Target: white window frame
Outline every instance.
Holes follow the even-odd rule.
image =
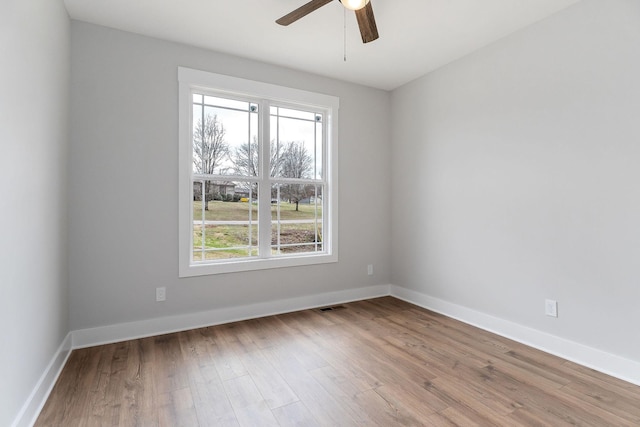
[[[179,100],[178,105],[179,129],[179,192],[178,196],[179,232],[179,277],[187,277],[256,270],[338,262],[338,120],[339,98],[332,96],[245,79],[182,67],[178,67]],[[268,254],[255,258],[232,259],[207,263],[195,263],[191,261],[191,252],[193,247],[192,218],[193,193],[192,176],[192,113],[192,94],[194,90],[201,90],[260,99],[270,102],[302,107],[321,107],[326,113],[327,129],[325,155],[323,166],[325,209],[323,213],[323,251],[319,253],[309,253],[272,256]],[[258,208],[259,224],[271,223],[270,186],[265,186],[264,181],[260,187],[264,193],[259,195]],[[269,135],[269,120],[259,120],[259,132],[264,135]],[[260,108],[261,114],[269,114],[268,108]],[[269,158],[268,151],[260,157],[264,160]],[[261,171],[269,170],[262,166]]]

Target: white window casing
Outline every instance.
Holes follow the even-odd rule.
[[[337,262],[338,258],[338,120],[339,98],[333,96],[181,67],[178,67],[179,99],[179,138],[179,207],[179,277],[186,277]],[[249,257],[208,260],[203,256],[201,260],[195,261],[193,256],[194,222],[193,210],[194,196],[194,182],[205,178],[195,174],[193,170],[193,93],[212,94],[223,97],[227,95],[236,99],[246,99],[258,105],[259,163],[259,174],[251,177],[230,175],[224,179],[256,182],[258,189],[257,205],[258,209],[258,255]],[[270,176],[269,170],[270,154],[270,140],[271,106],[323,112],[323,132],[322,173],[320,178],[295,180]],[[321,187],[321,211],[322,251],[273,255],[272,247],[271,186],[294,182],[314,186]],[[202,186],[202,205],[206,197]],[[248,241],[253,242],[250,231]],[[204,210],[202,218],[204,224]]]

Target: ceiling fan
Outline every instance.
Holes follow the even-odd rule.
[[[355,11],[363,43],[367,43],[376,40],[379,36],[370,0],[339,0],[345,8]],[[275,21],[284,27],[289,25],[312,12],[329,3],[334,0],[312,0],[307,3]]]

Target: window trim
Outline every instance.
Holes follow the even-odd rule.
[[[178,186],[179,278],[187,277],[267,269],[331,263],[338,261],[338,124],[339,98],[332,96],[256,81],[182,67],[178,67],[178,125],[179,157]],[[191,127],[192,120],[191,93],[193,89],[208,91],[213,90],[222,94],[227,93],[231,96],[244,96],[263,99],[271,102],[296,106],[322,107],[327,113],[327,121],[326,168],[329,172],[325,178],[326,192],[328,193],[326,226],[329,232],[323,234],[325,250],[322,254],[309,253],[269,258],[243,259],[230,259],[226,261],[208,264],[192,264],[190,257],[193,238],[191,228],[192,218],[191,207],[193,202],[192,191],[192,154]],[[262,123],[261,133],[267,131],[269,124]]]

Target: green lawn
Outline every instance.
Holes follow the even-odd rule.
[[[252,213],[252,218],[257,221],[257,205],[244,202],[233,202],[209,201],[209,210],[205,212],[205,220],[230,221],[247,221],[249,217],[249,210],[251,207]],[[299,210],[295,211],[295,203],[280,202],[280,220],[310,219],[314,219],[314,205],[303,204],[299,204]],[[202,220],[202,201],[193,201],[193,220]],[[272,219],[277,219],[277,213],[276,204],[271,204]],[[318,205],[318,217],[321,218],[322,214],[322,207]]]
[[[204,248],[230,248],[249,245],[249,227],[241,225],[217,226],[209,225],[205,227],[204,240]],[[247,249],[230,249],[222,251],[205,252],[205,259],[225,259],[241,257],[245,257],[249,255]],[[203,239],[202,226],[194,226],[193,242],[194,248],[194,260],[202,260],[202,253],[197,251],[202,247]],[[255,225],[252,229],[252,243],[254,247],[252,251],[254,255],[257,254],[257,228]]]
[[[249,225],[205,225],[204,239],[201,225],[194,224],[194,234],[193,238],[194,252],[194,260],[202,260],[202,252],[198,250],[204,245],[204,249],[215,248],[221,249],[228,248],[248,247],[249,242]],[[249,221],[249,210],[253,221],[258,220],[257,205],[244,202],[233,202],[209,201],[209,210],[205,211],[205,221]],[[295,244],[314,243],[316,234],[316,226],[312,223],[305,223],[301,224],[280,224],[280,244]],[[280,220],[309,220],[315,218],[315,205],[300,204],[297,212],[294,203],[280,202]],[[206,252],[205,259],[226,259],[244,257],[257,254],[258,228],[256,224],[252,228],[252,244],[253,248],[250,255],[247,249],[230,249]],[[202,219],[202,201],[193,201],[193,220],[197,221]],[[283,248],[283,252],[306,252],[314,249],[313,245]],[[271,204],[271,220],[277,220],[277,205]],[[272,244],[277,243],[277,229],[274,224],[271,235]],[[322,212],[320,205],[317,213],[320,223]],[[317,231],[321,235],[322,231],[320,227]]]

